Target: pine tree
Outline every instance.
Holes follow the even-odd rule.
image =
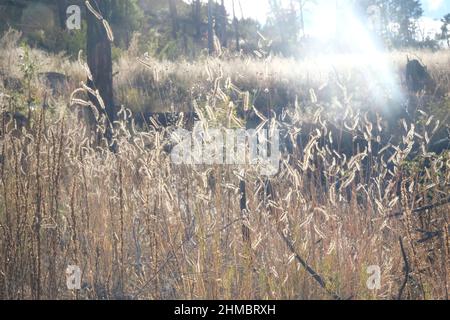
[[[177,37],[178,32],[179,28],[178,17],[177,9],[175,0],[169,0],[169,8],[170,16],[172,24],[172,35],[175,40]]]
[[[202,15],[202,6],[200,0],[193,0],[192,5],[192,13],[194,29],[195,29],[194,37],[197,42],[201,42],[202,34],[201,35],[202,25],[202,20],[203,22]]]
[[[450,48],[450,32],[449,28],[450,24],[450,13],[446,15],[445,15],[442,20],[441,20],[443,24],[441,28],[441,39],[446,41],[448,47]]]
[[[143,17],[141,9],[139,7],[138,0],[110,0],[109,16],[106,17],[111,25],[111,26],[115,32],[115,45],[121,47],[127,48],[129,46],[133,32],[139,29]]]
[[[423,15],[423,11],[421,3],[419,0],[362,0],[357,3],[362,12],[369,18],[368,16],[375,13],[373,12],[367,12],[376,7],[379,15],[379,30],[373,30],[377,33],[389,44],[398,47],[402,47],[415,45],[416,43],[417,20]]]
[[[227,45],[227,28],[228,20],[224,0],[221,0],[221,3],[216,5],[216,19],[217,23],[216,28],[216,33],[218,36],[222,47],[226,47]]]
[[[102,20],[110,15],[112,0],[104,0],[93,6],[88,2],[95,12],[91,10],[87,9],[87,61],[92,77],[88,82],[88,86],[94,90],[98,90],[101,98],[89,94],[89,98],[95,105],[98,111],[102,114],[104,113],[107,119],[106,128],[106,138],[111,144],[112,140],[112,126],[116,118],[117,113],[114,102],[113,89],[112,66],[111,39]],[[104,110],[102,106],[101,99],[105,108]]]
[[[235,8],[235,0],[232,0],[232,4],[233,18],[234,31],[236,46],[236,50],[239,51],[241,50],[240,45],[240,34],[239,25],[239,21],[237,18]]]
[[[214,26],[213,7],[213,0],[209,0],[208,3],[208,50],[210,55],[212,55],[214,52]]]
[[[409,46],[414,45],[415,41],[415,36],[417,28],[417,20],[423,15],[423,11],[421,3],[419,0],[391,0],[387,2],[388,6],[388,12],[391,23],[395,24],[398,28],[397,31],[392,33],[392,38],[394,46]]]

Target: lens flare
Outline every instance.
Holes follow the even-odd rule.
[[[387,106],[388,101],[402,101],[402,96],[398,76],[388,58],[389,54],[382,46],[381,41],[377,40],[372,29],[379,23],[375,8],[366,14],[376,15],[368,18],[358,11],[354,2],[348,1],[325,0],[318,2],[316,6],[312,7],[309,14],[309,33],[312,38],[320,39],[323,49],[321,54],[315,56],[321,65],[326,65],[331,68],[347,66],[351,68],[360,70],[364,76],[365,80],[371,89],[372,97],[378,104]]]

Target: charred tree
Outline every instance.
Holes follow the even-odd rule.
[[[192,4],[192,9],[193,15],[192,13],[193,19],[193,23],[195,30],[195,37],[196,41],[200,42],[202,37],[201,31],[202,27],[201,4],[200,0],[194,0]]]
[[[217,34],[220,40],[220,43],[222,47],[226,47],[227,45],[227,14],[224,2],[224,0],[222,0],[220,5],[217,5],[216,11],[216,15],[217,27]]]
[[[241,179],[239,183],[240,201],[241,216],[243,220],[242,226],[241,229],[243,240],[243,241],[246,245],[251,246],[251,231],[247,225],[245,223],[245,219],[249,218],[248,217],[247,199],[246,194],[246,183],[244,179]]]
[[[169,0],[169,9],[172,26],[172,35],[174,39],[176,39],[179,29],[178,16],[176,4],[175,0]]]
[[[57,2],[57,7],[59,20],[59,24],[61,29],[64,30],[66,29],[66,22],[67,16],[66,12],[67,8],[67,0],[60,0],[58,1]]]
[[[234,0],[232,1],[233,19],[234,31],[235,35],[236,45],[236,50],[239,51],[240,51],[240,41],[239,26],[239,22],[236,16],[235,7],[235,2]]]
[[[408,56],[405,73],[406,84],[408,89],[412,92],[416,93],[420,91],[425,89],[427,86],[431,84],[432,80],[430,75],[426,67],[416,59],[410,60]]]
[[[214,54],[214,29],[213,6],[213,2],[214,1],[210,0],[208,2],[208,50],[210,55]]]
[[[88,8],[87,13],[87,62],[91,72],[92,80],[88,79],[87,85],[94,90],[98,90],[101,99],[89,93],[89,97],[91,101],[97,109],[99,113],[106,116],[106,125],[105,137],[111,145],[112,141],[112,128],[117,114],[114,102],[113,89],[112,62],[111,44],[112,40],[107,30],[107,25],[103,17],[108,13],[110,9],[111,1],[107,0],[99,2],[96,1],[93,9],[101,16],[98,16]],[[102,105],[103,100],[104,109]]]

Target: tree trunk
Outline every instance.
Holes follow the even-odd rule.
[[[66,12],[68,6],[67,4],[67,0],[60,0],[58,1],[57,2],[57,7],[58,11],[59,23],[61,30],[65,30],[66,28],[67,13]]]
[[[221,46],[223,47],[227,47],[227,14],[224,2],[224,0],[222,0],[220,6],[218,6],[218,16],[217,21],[220,21],[218,33],[220,37]]]
[[[213,13],[213,2],[214,1],[210,0],[208,2],[208,47],[209,53],[210,55],[214,54],[214,32]]]
[[[114,104],[113,91],[112,63],[111,48],[111,44],[102,21],[98,20],[88,9],[87,12],[87,62],[91,72],[93,80],[88,80],[88,86],[95,90],[98,90],[105,106],[105,111],[101,106],[99,101],[95,96],[89,95],[90,100],[94,103],[100,114],[105,114],[107,119],[106,128],[106,138],[111,145],[112,139],[112,126],[116,118],[116,109]],[[110,1],[97,2],[98,6],[93,7],[104,16],[107,14],[110,7]]]
[[[177,9],[175,0],[169,0],[169,7],[170,15],[172,22],[172,35],[175,40],[177,37],[178,32],[179,28],[178,19]]]
[[[186,56],[189,56],[189,49],[187,35],[187,28],[186,23],[183,23],[182,26],[182,34],[183,46],[184,52]]]
[[[236,50],[239,51],[240,51],[240,41],[239,28],[239,24],[238,20],[236,16],[235,9],[235,0],[232,1],[233,17],[233,21],[235,34],[236,44]]]
[[[201,32],[202,17],[201,16],[201,5],[200,0],[195,0],[193,3],[193,13],[195,29],[195,34],[196,40],[200,42],[202,37]]]
[[[125,34],[126,48],[129,48],[131,40],[130,32],[131,28],[131,25],[128,23],[127,22]],[[125,16],[127,16],[128,17],[130,13],[129,12],[129,1],[126,1],[125,8]]]

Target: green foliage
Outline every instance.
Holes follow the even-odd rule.
[[[24,51],[24,54],[22,58],[22,63],[20,64],[20,68],[23,74],[24,79],[27,83],[31,82],[37,71],[37,66],[35,62],[30,56],[30,50],[29,46],[25,44],[22,47]]]
[[[115,42],[116,46],[123,48],[127,48],[129,46],[133,32],[139,29],[142,25],[144,17],[142,11],[139,7],[138,0],[111,0],[111,11],[109,21],[111,25],[114,32],[115,38]]]
[[[443,24],[441,28],[441,39],[446,41],[448,47],[450,48],[450,32],[449,28],[450,24],[450,13],[446,15],[445,15],[442,20],[441,20]]]
[[[75,58],[80,50],[85,50],[86,44],[86,31],[87,27],[85,22],[83,22],[81,30],[75,30],[69,31],[57,29],[53,29],[47,32],[37,31],[31,33],[26,36],[27,42],[32,46],[36,47],[41,48],[49,52],[64,52],[68,55]]]
[[[33,93],[33,83],[36,76],[38,72],[38,66],[36,62],[30,56],[30,49],[27,44],[23,46],[24,54],[20,65],[20,69],[23,74],[23,80],[25,84],[25,87],[27,98],[28,107],[35,101],[35,97]]]
[[[120,57],[121,57],[124,52],[125,51],[121,48],[114,45],[113,45],[111,49],[112,61],[118,61]]]
[[[421,3],[419,0],[363,0],[358,4],[364,13],[369,7],[374,6],[378,7],[380,10],[380,16],[382,29],[377,31],[387,45],[398,48],[401,47],[411,47],[424,46],[429,47],[435,45],[429,40],[433,39],[426,39],[424,44],[422,44],[414,38],[417,30],[417,19],[423,16],[423,11]]]
[[[421,4],[419,0],[389,0],[388,3],[388,10],[391,22],[398,24],[398,33],[393,33],[392,38],[394,46],[406,46],[414,44],[414,35],[417,27],[414,19],[420,18],[423,14],[423,10]]]

